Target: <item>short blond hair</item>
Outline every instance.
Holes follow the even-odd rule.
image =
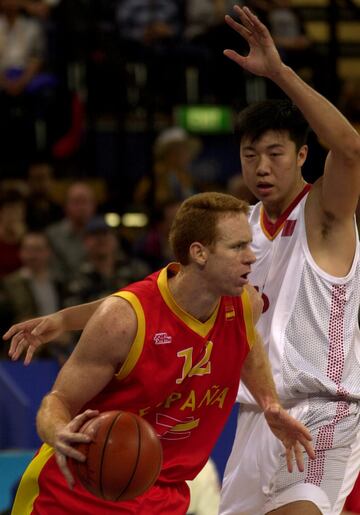
[[[189,264],[189,249],[191,244],[196,241],[208,246],[212,245],[216,242],[217,236],[216,226],[219,218],[223,215],[241,213],[248,214],[249,204],[245,201],[228,194],[213,192],[207,192],[191,196],[181,204],[177,212],[170,231],[169,240],[176,260],[183,265]]]

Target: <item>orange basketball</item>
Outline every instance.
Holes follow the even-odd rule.
[[[147,421],[132,413],[123,411],[109,411],[87,421],[81,429],[81,432],[88,433],[92,427],[96,427],[96,434],[93,441],[89,444],[80,444],[76,448],[86,456],[86,462],[71,460],[71,467],[78,479],[89,492],[105,500],[116,501],[129,500],[143,493],[153,485],[159,475],[162,464],[162,449],[160,441],[154,429]]]

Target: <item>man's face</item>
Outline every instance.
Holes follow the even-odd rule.
[[[297,153],[295,142],[291,140],[287,132],[268,131],[261,136],[259,140],[253,141],[246,137],[242,139],[240,147],[240,156],[244,181],[253,194],[265,204],[283,203],[286,205],[293,197],[302,182],[301,167],[305,161],[307,153],[307,148],[304,144]]]
[[[25,236],[21,246],[20,255],[23,265],[31,269],[31,270],[38,271],[47,269],[51,256],[51,251],[48,244],[46,239],[40,235],[34,234],[29,234]]]
[[[217,237],[216,241],[208,250],[208,257],[206,265],[206,269],[209,279],[210,288],[215,290],[214,293],[221,295],[237,296],[241,294],[244,286],[248,283],[247,276],[251,270],[251,266],[255,261],[255,256],[250,247],[252,236],[250,227],[247,217],[244,213],[234,214],[230,214],[220,216],[217,224]]]
[[[118,248],[118,242],[116,236],[111,230],[107,230],[105,231],[97,231],[93,233],[85,235],[84,240],[85,245],[88,256],[90,259],[103,258],[110,256],[116,256]]]
[[[88,222],[94,214],[96,208],[94,196],[90,188],[85,185],[81,184],[76,184],[70,188],[68,194],[65,208],[67,217],[71,220],[76,223],[84,224]]]

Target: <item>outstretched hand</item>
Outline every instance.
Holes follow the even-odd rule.
[[[263,23],[246,7],[242,8],[237,5],[233,7],[241,22],[236,22],[233,18],[227,15],[225,17],[225,21],[232,29],[240,34],[247,42],[250,48],[248,56],[242,56],[235,51],[228,49],[224,50],[224,54],[239,65],[244,69],[256,75],[270,78],[275,76],[283,65],[279,54],[269,31]]]
[[[12,360],[17,360],[25,350],[26,352],[24,363],[26,366],[30,363],[37,348],[46,343],[55,340],[64,332],[62,316],[58,313],[29,320],[13,325],[3,336],[4,340],[11,340],[10,346],[8,354]]]
[[[293,461],[294,455],[299,472],[303,472],[304,468],[303,451],[303,447],[311,460],[315,458],[315,453],[311,442],[312,438],[310,432],[302,423],[295,419],[284,409],[278,404],[274,404],[265,410],[264,414],[267,422],[272,432],[284,445],[286,452],[287,467],[289,472],[293,472]]]

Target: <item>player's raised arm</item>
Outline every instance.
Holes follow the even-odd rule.
[[[307,84],[291,69],[282,62],[270,33],[264,24],[246,7],[235,6],[234,10],[240,19],[239,23],[227,15],[226,20],[228,25],[245,39],[249,45],[249,52],[247,56],[243,56],[232,50],[224,50],[225,55],[249,72],[269,79],[279,86],[298,107],[316,134],[330,151],[326,164],[324,176],[321,187],[317,193],[317,204],[324,214],[337,220],[341,220],[351,218],[355,211],[360,192],[360,136],[342,114],[326,99]]]
[[[18,323],[10,327],[8,331],[2,336],[5,341],[11,340],[9,351],[9,355],[13,360],[17,360],[25,350],[24,364],[27,365],[31,362],[34,353],[38,347],[49,342],[53,341],[64,333],[68,331],[82,330],[90,318],[104,299],[64,309],[50,315],[39,317]]]

